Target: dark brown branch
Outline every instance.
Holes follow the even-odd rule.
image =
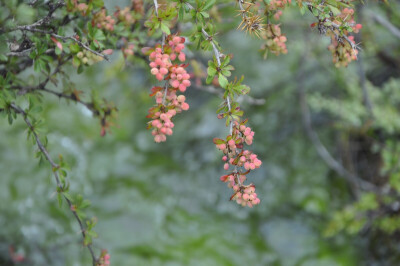
[[[326,148],[321,141],[317,133],[313,130],[312,125],[310,113],[307,103],[305,89],[303,83],[304,80],[303,69],[301,66],[297,76],[297,87],[302,118],[304,128],[308,137],[311,141],[315,148],[318,154],[325,163],[340,176],[347,180],[351,184],[355,187],[359,188],[365,191],[371,191],[378,192],[378,188],[373,184],[362,179],[356,175],[350,172],[341,164],[336,160],[333,157]],[[359,194],[359,190],[357,189],[354,193]],[[303,64],[299,64],[300,66]]]
[[[53,174],[56,181],[56,185],[61,191],[64,189],[57,171],[60,167],[59,165],[54,162],[49,153],[41,141],[36,133],[32,124],[28,118],[27,113],[21,108],[13,103],[10,106],[15,112],[21,114],[23,118],[29,129],[33,135],[36,141],[37,146],[46,159],[50,164],[53,170]],[[73,214],[79,225],[83,239],[87,238],[86,237],[86,231],[82,221],[74,209],[72,202],[68,198],[63,195],[64,198],[67,203],[70,210]],[[91,253],[92,261],[93,266],[97,265],[96,264],[97,260],[92,247],[92,244],[88,244],[87,247]]]

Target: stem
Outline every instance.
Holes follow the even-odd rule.
[[[168,89],[168,81],[166,81],[164,85],[164,94],[163,96],[162,105],[165,105],[166,98]]]
[[[154,0],[155,11],[157,18],[159,16],[158,13],[158,4],[157,0]]]

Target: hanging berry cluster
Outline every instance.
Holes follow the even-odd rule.
[[[150,96],[155,96],[156,102],[156,106],[150,108],[148,118],[152,119],[148,124],[148,129],[153,129],[152,132],[155,142],[165,142],[167,135],[172,135],[174,124],[171,120],[176,114],[189,109],[189,105],[185,101],[186,99],[184,95],[177,95],[178,92],[183,93],[191,85],[190,81],[190,77],[185,68],[188,66],[182,63],[187,59],[183,50],[185,47],[185,38],[178,36],[170,35],[165,38],[165,45],[157,44],[153,50],[151,48],[149,57],[150,61],[149,65],[151,68],[151,74],[155,76],[158,81],[166,80],[163,87],[158,86],[152,87]]]
[[[237,203],[242,205],[251,207],[260,203],[260,201],[255,192],[255,186],[252,184],[248,185],[244,185],[244,181],[247,179],[246,175],[252,170],[259,168],[262,163],[257,157],[257,155],[250,151],[244,148],[244,144],[251,145],[253,141],[254,133],[250,127],[246,127],[247,119],[241,122],[235,121],[232,122],[232,134],[227,136],[226,140],[215,138],[214,141],[216,147],[224,153],[222,160],[225,161],[224,170],[228,171],[228,174],[221,176],[220,180],[227,183],[228,187],[234,190],[231,200],[236,200]]]

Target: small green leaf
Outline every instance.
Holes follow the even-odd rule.
[[[168,35],[172,34],[171,33],[169,28],[166,24],[162,23],[161,24],[161,30]]]
[[[218,80],[220,85],[222,88],[226,88],[227,84],[228,86],[228,81],[226,77],[221,74],[218,75]]]

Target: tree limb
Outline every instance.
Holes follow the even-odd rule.
[[[374,12],[368,12],[368,15],[372,17],[373,19],[384,27],[394,36],[399,39],[400,39],[400,30],[389,21],[383,17],[378,14]]]
[[[301,66],[297,75],[297,87],[302,118],[303,125],[307,135],[310,140],[314,146],[318,154],[325,163],[340,176],[347,180],[350,183],[357,188],[361,189],[361,190],[378,192],[378,188],[373,184],[367,181],[361,179],[361,178],[345,169],[343,165],[333,158],[333,157],[326,148],[321,141],[317,133],[313,130],[312,125],[310,113],[306,100],[306,96],[305,89],[303,83],[304,77],[303,73],[303,69]],[[354,193],[359,194],[358,189]],[[302,66],[302,64],[298,65]]]

